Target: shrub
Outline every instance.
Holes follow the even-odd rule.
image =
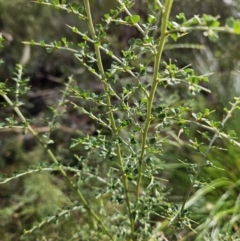
[[[47,189],[44,195],[59,197],[51,200],[39,215],[42,220],[31,220],[32,227],[25,229],[21,239],[25,240],[35,238],[63,240],[215,240],[237,240],[239,212],[239,199],[235,193],[239,188],[239,179],[234,183],[218,176],[212,181],[201,174],[209,169],[220,170],[209,158],[211,152],[220,153],[224,147],[225,140],[236,146],[240,145],[233,130],[226,132],[225,126],[228,120],[239,107],[240,99],[236,98],[224,109],[225,114],[221,122],[211,117],[213,112],[206,107],[200,110],[195,96],[210,92],[206,87],[208,73],[198,75],[190,65],[178,67],[175,60],[163,58],[165,49],[179,47],[177,40],[194,31],[201,31],[212,41],[217,41],[220,33],[239,34],[240,21],[231,18],[221,27],[218,17],[205,14],[187,19],[184,13],[180,13],[174,18],[170,18],[173,0],[166,0],[164,6],[159,0],[149,4],[149,12],[144,17],[132,13],[133,1],[117,0],[117,7],[104,14],[97,24],[93,23],[89,0],[84,0],[84,5],[55,0],[49,1],[38,0],[37,3],[75,14],[88,26],[88,31],[82,31],[75,26],[67,26],[74,34],[79,35],[81,40],[77,43],[72,43],[64,37],[51,43],[30,41],[23,43],[45,48],[48,53],[57,50],[69,51],[89,73],[88,79],[78,80],[70,76],[62,92],[62,96],[56,105],[51,106],[52,117],[47,116],[45,121],[48,125],[48,130],[42,134],[33,128],[34,120],[27,119],[22,111],[21,96],[29,91],[28,79],[24,78],[24,70],[21,65],[17,65],[14,73],[15,89],[9,87],[2,81],[0,93],[7,105],[12,108],[15,114],[7,117],[1,128],[9,128],[22,129],[26,134],[31,133],[40,145],[34,152],[41,156],[41,162],[35,155],[35,162],[24,171],[15,171],[12,176],[2,175],[1,185],[32,173],[32,185],[28,184],[28,191],[42,190]],[[69,154],[63,156],[57,139],[53,139],[53,134],[61,131],[60,122],[66,118],[68,109],[89,118],[94,122],[95,131],[90,134],[70,129],[72,139],[65,151]],[[127,26],[127,30],[137,29],[139,37],[128,39],[128,47],[118,52],[111,43],[109,32],[114,27]],[[102,85],[102,91],[95,92],[81,88],[80,81],[89,81],[96,78]],[[208,203],[209,193],[214,193],[218,186],[227,186],[227,191],[221,194],[219,200],[214,200],[215,206]],[[178,185],[177,171],[171,168],[175,162],[182,167],[185,180]],[[198,48],[202,46],[181,43],[181,47],[190,48]],[[165,162],[169,157],[175,157],[176,161]],[[40,176],[45,172],[50,172],[53,177],[47,176]],[[59,207],[50,209],[52,201]],[[41,178],[44,178],[45,185],[41,186]],[[173,198],[173,194],[177,194],[177,200]],[[44,200],[37,201],[44,204]],[[44,149],[45,154],[40,153]]]

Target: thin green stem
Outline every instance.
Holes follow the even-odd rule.
[[[59,47],[54,46],[50,44],[44,44],[44,45],[40,43],[32,43],[28,41],[22,41],[23,44],[38,46],[41,46],[42,47],[55,49],[64,50],[71,52],[76,53],[76,54],[80,52],[79,51],[71,48],[69,47],[57,46]]]
[[[32,166],[31,169],[30,169],[21,173],[18,173],[10,177],[4,178],[2,178],[1,182],[0,180],[0,184],[4,184],[15,179],[22,177],[29,174],[43,172],[58,172],[59,170],[59,166],[49,167],[44,167],[36,166],[34,170]],[[69,171],[76,174],[76,175],[80,175],[81,173],[81,171],[74,168],[73,168],[66,166],[62,166],[61,164],[60,168],[62,168],[66,171]],[[107,184],[106,180],[105,180],[102,178],[89,172],[85,172],[89,177],[94,178],[100,182]]]
[[[126,6],[123,2],[122,0],[117,0],[117,1],[121,6],[127,14],[127,15],[131,17],[133,16]],[[142,29],[144,28],[140,28],[142,27],[137,23],[136,23],[132,26],[135,26],[138,30],[144,37],[148,37],[147,33]],[[154,46],[152,45],[150,45],[151,49],[152,49],[153,53],[156,53],[156,50]]]
[[[217,32],[221,32],[225,33],[236,34],[236,31],[235,33],[234,29],[227,27],[214,27],[202,26],[186,27],[184,27],[186,26],[182,27],[181,26],[177,28],[169,31],[168,33],[175,33],[177,32],[182,33],[186,33],[194,31],[207,31],[205,32],[212,30],[210,31]]]
[[[113,53],[109,54],[110,51],[106,48],[105,48],[101,45],[100,44],[99,48],[113,59],[123,66],[124,66],[124,64],[122,60],[115,55]],[[130,70],[126,70],[126,72],[127,72],[133,77],[136,79],[137,79],[137,76]],[[82,33],[75,28],[74,32],[83,37],[85,34]],[[93,40],[89,37],[85,40],[87,41],[93,44],[94,44],[94,40]],[[69,27],[72,31],[74,28],[75,27],[72,27],[68,25],[65,26]]]
[[[47,153],[52,161],[59,166],[59,170],[64,177],[70,185],[74,191],[76,191],[77,194],[79,198],[83,205],[86,209],[91,215],[97,223],[99,223],[102,228],[105,232],[110,238],[112,240],[114,240],[112,236],[109,232],[104,224],[98,216],[91,208],[86,200],[77,186],[68,176],[66,172],[63,167],[62,167],[58,161],[55,156],[49,148],[41,139],[36,132],[27,121],[25,117],[22,114],[19,108],[16,106],[14,104],[8,97],[6,94],[1,94],[1,95],[5,100],[8,104],[10,106],[11,106],[16,113],[24,124],[27,125],[24,127],[32,133],[32,134],[41,145],[46,149]]]
[[[49,123],[49,131],[47,135],[47,138],[50,139],[51,132],[52,132],[55,127],[54,127],[57,117],[58,119],[58,114],[61,107],[64,103],[66,99],[67,94],[69,91],[69,89],[73,81],[73,78],[71,77],[69,77],[68,82],[66,85],[66,87],[59,102],[58,103],[57,107],[54,111],[54,114],[51,121]]]
[[[74,206],[73,208],[65,210],[63,210],[56,215],[54,216],[49,217],[43,221],[41,222],[37,225],[36,225],[29,230],[25,231],[24,235],[26,235],[31,233],[35,230],[40,228],[45,225],[51,223],[49,222],[54,222],[56,218],[62,217],[67,214],[69,214],[70,211],[76,211],[81,209],[83,207],[81,206]]]
[[[36,3],[49,6],[59,9],[69,12],[69,10],[73,13],[77,15],[78,15],[79,18],[83,20],[86,20],[86,16],[82,15],[84,14],[79,13],[79,11],[74,9],[70,6],[69,8],[67,5],[68,4],[53,4],[45,2],[39,1],[34,1],[32,2]]]
[[[216,133],[220,138],[224,138],[226,139],[235,145],[239,147],[240,147],[240,142],[237,141],[231,138],[230,136],[223,132],[218,132],[220,131],[215,128],[199,123],[195,121],[192,121],[186,120],[186,123],[192,123],[201,127],[205,129]]]
[[[137,205],[142,176],[143,162],[144,157],[146,148],[147,139],[149,127],[152,119],[152,107],[156,90],[159,82],[158,76],[160,63],[161,63],[161,59],[165,44],[167,37],[167,25],[173,1],[174,0],[167,0],[165,6],[162,10],[161,34],[161,35],[157,49],[157,54],[155,55],[154,64],[154,69],[152,86],[150,92],[150,94],[148,100],[147,111],[146,122],[142,136],[141,154],[140,154],[138,170],[138,175],[136,191],[136,204],[134,205]]]
[[[128,180],[124,170],[124,167],[121,154],[121,148],[119,144],[116,144],[116,149],[117,153],[118,163],[121,173],[123,184],[125,191],[126,202],[127,204],[129,217],[131,225],[131,237],[133,241],[134,239],[134,219],[132,214],[129,195],[128,186]],[[100,72],[101,78],[100,80],[102,81],[104,85],[104,89],[105,93],[109,93],[109,88],[106,82],[106,77],[104,69],[102,64],[102,60],[101,56],[100,47],[97,43],[94,43],[94,45],[97,61],[98,68]],[[87,16],[87,20],[92,39],[95,40],[96,38],[95,30],[93,25],[89,0],[84,0],[84,3]],[[109,111],[108,115],[109,117],[113,132],[114,137],[117,141],[117,139],[119,135],[119,131],[116,125],[114,115],[112,111]],[[111,105],[111,100],[109,95],[107,95],[106,98],[106,102],[109,110],[111,109],[112,103]]]
[[[207,158],[208,154],[212,148],[213,145],[215,141],[219,135],[217,132],[216,132],[210,142],[207,148],[207,149],[203,155],[203,157],[199,164],[195,175],[192,180],[187,192],[186,196],[185,197],[179,213],[180,214],[184,211],[186,203],[187,202],[192,191],[194,185],[205,163]],[[236,109],[240,102],[239,100],[235,100],[237,101],[232,105],[232,107],[228,112],[226,116],[221,123],[223,127],[225,124],[232,115],[233,111]],[[179,219],[179,215],[177,215],[176,218],[173,219],[171,223],[177,218]]]
[[[121,0],[117,0],[117,1],[128,15],[128,16],[132,16],[132,15],[128,9],[125,5]],[[140,25],[136,23],[136,24],[133,25],[136,26],[136,27],[143,36],[145,35],[145,34],[144,30],[140,27]]]

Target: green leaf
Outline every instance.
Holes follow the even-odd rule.
[[[151,138],[150,140],[149,138],[149,143],[152,145],[156,143],[156,138]]]
[[[165,113],[159,113],[157,116],[158,118],[163,119],[167,116],[166,115]]]
[[[208,34],[209,39],[213,42],[216,42],[219,38],[218,34],[215,32],[210,30]]]
[[[40,41],[40,45],[43,47],[45,47],[45,42],[44,41]]]
[[[231,28],[233,29],[235,34],[240,34],[240,20],[232,18],[233,17],[231,17],[227,19],[226,22],[226,27]]]
[[[130,18],[132,23],[135,24],[137,24],[140,20],[140,16],[138,15],[132,15],[134,16],[130,16],[132,17]]]
[[[235,131],[234,130],[230,130],[228,134],[230,137],[236,137],[237,136]]]
[[[236,34],[240,34],[240,20],[235,20],[234,22],[234,26],[233,27],[234,31]]]
[[[210,114],[210,110],[206,108],[204,111],[204,116],[206,116]]]
[[[133,132],[137,132],[141,131],[141,127],[139,126],[134,126]]]
[[[226,26],[230,28],[233,28],[234,24],[234,20],[231,16],[230,18],[226,19]]]
[[[212,127],[214,127],[218,129],[222,129],[223,128],[223,124],[221,122],[217,121],[211,121],[210,123]]]
[[[140,16],[138,15],[134,15],[130,16],[127,16],[125,19],[125,21],[130,22],[133,24],[137,24],[140,20]]]
[[[171,32],[170,37],[176,42],[178,38],[178,34],[176,33],[172,33]]]
[[[108,51],[107,54],[112,57],[113,56],[113,52],[112,51]]]
[[[59,5],[59,0],[52,0],[52,3],[55,5]]]
[[[152,38],[154,37],[146,37],[148,38],[144,38],[144,43],[148,44],[152,43],[154,39]]]
[[[156,21],[156,17],[150,14],[148,16],[148,23],[152,24]]]
[[[207,14],[203,14],[203,17],[202,17],[204,21],[204,25],[211,27],[219,27],[220,23],[218,20],[219,18],[219,16],[217,16],[215,17]]]
[[[131,137],[130,142],[132,144],[137,144],[137,142],[134,137]]]
[[[2,44],[4,40],[1,33],[0,34],[0,49],[3,48],[3,44]]]
[[[180,20],[181,24],[184,24],[186,21],[186,17],[184,13],[178,13],[180,14],[175,17]]]
[[[46,48],[46,52],[49,54],[52,53],[53,49],[52,51],[52,48]]]

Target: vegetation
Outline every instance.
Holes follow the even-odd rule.
[[[0,92],[1,98],[1,180],[1,213],[0,231],[2,240],[180,240],[239,240],[240,201],[239,197],[240,181],[239,177],[240,163],[238,153],[240,145],[238,124],[240,103],[239,93],[231,88],[231,80],[223,84],[219,76],[226,78],[227,72],[238,72],[236,50],[227,48],[227,40],[236,48],[240,32],[240,21],[234,18],[234,11],[223,1],[218,6],[226,4],[224,11],[230,15],[221,17],[209,14],[201,3],[185,4],[184,12],[175,0],[155,1],[132,1],[128,0],[96,1],[83,0],[78,4],[62,0],[38,0],[26,6],[33,15],[23,18],[29,30],[18,36],[25,46],[21,51],[21,59],[14,51],[9,55],[8,51],[15,40],[9,30],[4,28],[0,37],[0,47],[2,51]],[[2,8],[1,16],[11,26],[12,22],[7,18],[5,10],[18,2],[16,12],[23,2],[17,0],[6,3],[0,2]],[[52,18],[49,25],[45,24],[43,16]],[[193,4],[199,12],[190,11]],[[202,61],[206,55],[209,64]],[[226,57],[217,61],[224,52]],[[40,25],[35,24],[33,14]],[[36,39],[33,33],[40,33]],[[63,36],[59,37],[58,28]],[[65,30],[61,31],[61,23]]]

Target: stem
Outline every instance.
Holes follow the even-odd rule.
[[[207,158],[207,156],[211,149],[215,141],[219,135],[220,134],[216,132],[210,142],[208,146],[206,151],[205,152],[196,172],[195,176],[194,176],[192,181],[190,185],[184,200],[179,213],[176,217],[179,219],[179,214],[180,214],[184,211],[187,200],[188,200],[194,185],[202,169]],[[238,104],[239,106],[239,100],[237,100],[232,106],[232,107],[228,112],[226,116],[223,120],[222,122],[222,126],[226,125],[225,124],[232,115],[232,113],[236,108]],[[171,223],[173,222],[175,218],[171,221]]]
[[[64,10],[68,12],[69,12],[69,8],[71,11],[71,12],[77,15],[78,15],[79,18],[83,20],[86,20],[86,16],[82,15],[84,14],[79,13],[79,11],[75,10],[70,7],[70,8],[65,5],[67,4],[53,4],[45,2],[40,2],[39,0],[37,1],[33,1],[34,3],[38,3],[44,5],[50,6],[58,9]]]
[[[131,225],[131,237],[133,241],[134,239],[134,219],[132,214],[129,195],[128,186],[128,182],[127,177],[124,170],[124,167],[121,154],[121,149],[119,144],[116,144],[116,149],[117,153],[118,163],[121,173],[123,184],[125,191],[126,202],[127,204],[128,209],[128,213]],[[103,82],[105,94],[109,92],[109,88],[107,83],[106,82],[106,77],[104,69],[102,64],[102,60],[100,51],[100,47],[98,44],[94,43],[94,45],[97,61],[98,68],[100,72],[101,79],[99,79]],[[92,20],[91,11],[89,3],[89,0],[84,0],[85,10],[86,10],[87,20],[91,36],[93,40],[97,38],[93,24]],[[119,132],[115,122],[115,119],[112,111],[109,111],[108,115],[109,117],[113,132],[113,134],[116,141],[118,136],[119,136]],[[111,105],[111,100],[109,95],[107,95],[106,98],[106,102],[109,110],[111,109],[112,103]]]
[[[235,33],[234,29],[227,27],[216,27],[200,26],[196,26],[192,27],[179,27],[175,29],[169,31],[169,33],[175,33],[177,32],[182,33],[186,33],[194,31],[209,31],[209,30],[213,31],[226,33],[235,34]]]
[[[137,185],[136,190],[136,201],[135,206],[137,206],[140,187],[141,183],[142,175],[143,164],[143,160],[145,153],[147,138],[149,128],[152,118],[151,114],[152,112],[152,107],[155,94],[159,81],[158,78],[159,68],[164,47],[167,37],[167,25],[172,5],[172,4],[174,0],[167,0],[165,6],[162,10],[161,34],[161,35],[157,49],[157,53],[155,56],[154,63],[154,67],[153,80],[148,101],[147,110],[146,123],[143,131],[142,138],[141,152],[139,160],[138,173]]]
[[[59,170],[64,177],[70,185],[73,190],[76,191],[77,194],[84,207],[91,215],[97,223],[99,223],[102,228],[105,232],[110,238],[112,240],[114,240],[112,236],[108,231],[104,224],[98,216],[91,208],[79,189],[78,188],[75,183],[73,183],[71,179],[68,176],[64,169],[60,164],[52,152],[48,147],[39,137],[36,131],[28,124],[26,119],[22,114],[19,108],[16,106],[14,104],[8,97],[5,93],[1,95],[5,100],[13,109],[20,118],[23,123],[26,124],[26,129],[29,130],[39,143],[46,149],[47,153],[52,161],[59,166]]]
[[[225,138],[226,139],[235,145],[239,147],[240,147],[240,142],[233,140],[235,139],[230,138],[230,136],[222,132],[220,132],[215,128],[211,127],[207,125],[202,124],[195,121],[190,121],[186,120],[186,123],[192,123],[201,127],[210,131],[217,133],[219,137]]]
[[[121,6],[127,14],[127,15],[131,17],[133,16],[126,6],[123,2],[122,0],[117,0],[117,1]],[[148,37],[148,35],[146,33],[141,27],[138,23],[136,23],[132,26],[135,26],[138,30],[144,37]],[[154,54],[155,53],[156,53],[155,47],[153,46],[151,46],[151,48]]]
[[[122,6],[125,12],[126,12],[128,16],[132,16],[132,15],[128,9],[122,1],[123,0],[117,0],[117,1],[121,6],[121,8]],[[140,27],[140,25],[136,23],[136,24],[133,25],[138,29],[140,33],[144,36],[145,34],[144,30]]]

